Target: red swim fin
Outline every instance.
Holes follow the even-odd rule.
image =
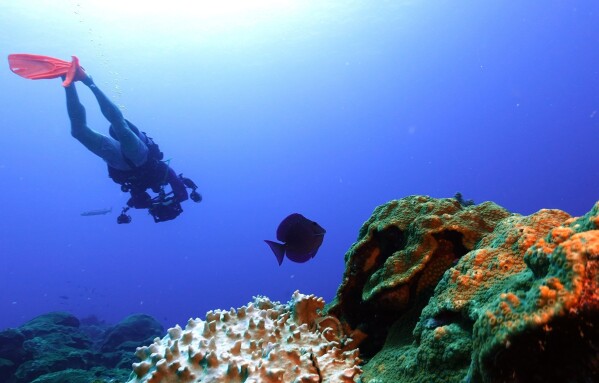
[[[85,80],[88,76],[83,69],[79,64],[79,60],[76,56],[72,56],[72,61],[69,68],[64,82],[63,81],[63,86],[66,87],[70,86],[73,81],[81,81]]]
[[[66,75],[72,63],[66,61],[46,56],[29,54],[10,54],[8,57],[9,65],[12,72],[22,77],[35,80],[40,79],[51,79]]]
[[[87,76],[80,66],[76,56],[72,56],[73,61],[70,62],[47,56],[30,54],[10,54],[8,57],[9,65],[12,72],[22,77],[35,80],[40,79],[48,79],[57,78],[65,75],[67,79],[63,82],[63,86],[69,86],[74,81],[85,79]]]

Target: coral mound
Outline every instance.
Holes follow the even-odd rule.
[[[214,382],[235,382],[258,383],[281,382],[355,382],[360,374],[358,349],[346,350],[345,346],[351,344],[351,339],[345,336],[338,320],[331,317],[324,317],[319,314],[324,305],[324,301],[311,295],[304,295],[296,291],[288,304],[273,302],[265,297],[255,297],[253,302],[238,309],[208,311],[206,320],[190,319],[184,329],[178,326],[171,328],[163,339],[156,338],[151,346],[137,348],[136,355],[142,361],[133,365],[134,374],[129,383]]]
[[[370,218],[363,224],[356,241],[345,255],[346,268],[342,283],[338,290],[336,299],[329,308],[329,313],[338,317],[352,328],[360,330],[367,338],[360,346],[362,352],[368,356],[380,348],[387,334],[387,329],[397,318],[399,313],[418,310],[427,302],[445,271],[475,246],[478,241],[493,230],[497,222],[511,215],[508,211],[489,201],[477,205],[460,203],[460,199],[452,198],[437,199],[426,196],[409,196],[377,207]]]
[[[342,324],[365,331],[367,336],[377,335],[371,324],[383,315],[387,317],[384,345],[364,357],[370,357],[360,378],[365,383],[429,383],[466,382],[470,383],[589,382],[599,382],[599,202],[583,217],[573,218],[564,211],[544,209],[525,217],[487,204],[452,208],[448,199],[433,200],[427,197],[409,197],[378,208],[362,230],[359,240],[349,252],[346,277],[329,312],[338,315]],[[395,306],[402,309],[392,313],[388,309],[394,302],[371,304],[368,292],[355,293],[356,288],[366,289],[375,274],[386,275],[389,282],[404,278],[404,270],[427,269],[432,259],[453,253],[454,259],[437,283],[433,294],[419,306],[412,302],[414,294],[418,298],[421,277],[409,284],[408,299],[402,294],[394,294]],[[376,260],[382,241],[375,238],[387,227],[397,227],[397,232],[407,236],[383,263]],[[449,249],[463,247],[464,253],[440,251],[439,228],[458,231],[462,236],[449,236]],[[392,221],[383,213],[395,207],[403,207],[406,212],[394,211]],[[404,215],[414,219],[407,229],[402,228]],[[426,262],[422,250],[432,247],[434,252]],[[443,207],[454,211],[443,216],[433,213]],[[359,307],[372,309],[355,311],[351,297],[358,299]],[[466,233],[477,233],[476,242],[468,242]],[[494,212],[493,219],[470,216]],[[398,269],[396,258],[406,264]],[[376,259],[369,269],[368,257]],[[426,221],[439,223],[435,225],[423,225]],[[421,207],[431,205],[429,210]]]

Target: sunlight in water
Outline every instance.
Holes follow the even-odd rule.
[[[137,39],[152,40],[160,44],[168,41],[179,44],[184,41],[189,42],[208,39],[221,38],[226,35],[244,35],[249,29],[253,33],[271,29],[276,25],[286,24],[286,20],[293,19],[299,16],[298,10],[305,7],[303,2],[291,0],[173,0],[125,1],[119,0],[85,1],[72,0],[69,13],[80,22],[82,26],[94,29],[105,36],[118,36],[121,41]]]
[[[196,22],[209,23],[227,22],[235,24],[241,19],[269,17],[287,13],[297,8],[301,3],[297,1],[287,0],[199,0],[195,1],[189,0],[178,0],[162,1],[152,0],[146,1],[134,0],[130,1],[114,0],[105,0],[101,1],[76,1],[74,5],[83,9],[87,13],[101,18],[108,17],[116,17],[131,20],[140,20],[146,23],[153,22],[161,22],[184,23],[192,20]]]
[[[77,26],[88,29],[102,30],[104,34],[120,35],[122,41],[140,36],[180,38],[182,34],[186,35],[193,34],[235,33],[244,28],[269,28],[269,24],[284,23],[286,19],[299,17],[299,9],[305,9],[315,2],[310,1],[284,0],[133,0],[74,0],[59,2],[52,0],[22,0],[17,4],[0,2],[0,17],[19,21],[15,26],[37,25],[40,29],[47,25],[49,31],[68,28],[69,32],[68,37],[77,32],[72,29]]]
[[[188,11],[206,18],[240,16],[245,16],[262,13],[270,13],[280,11],[287,11],[294,7],[294,2],[289,0],[221,0],[217,1],[211,0],[203,0],[199,1],[176,1],[174,4],[170,3],[161,7],[172,9],[173,5],[181,10]],[[164,3],[160,1],[155,1],[157,8],[161,8],[158,4]],[[299,3],[295,1],[295,6]],[[145,1],[141,4],[147,4]]]

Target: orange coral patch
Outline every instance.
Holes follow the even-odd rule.
[[[450,252],[446,253],[434,254],[431,260],[426,265],[418,282],[417,293],[425,289],[431,289],[435,287],[447,269],[449,269],[454,261],[454,257],[453,253]]]
[[[446,330],[445,326],[440,326],[442,327],[437,327],[434,331],[434,337],[437,341],[438,340],[447,334],[447,330]]]
[[[563,285],[559,279],[555,277],[552,277],[547,280],[547,286],[551,287],[553,289],[559,291],[559,290],[563,290],[564,286]]]
[[[551,232],[551,238],[554,243],[559,244],[563,242],[572,236],[573,232],[572,228],[566,227],[555,227]]]
[[[497,324],[497,319],[495,315],[490,311],[486,311],[486,313],[485,313],[488,319],[490,326],[493,327]]]
[[[457,279],[457,283],[462,286],[466,287],[470,285],[470,277],[467,275],[460,275]]]
[[[451,279],[453,283],[455,283],[457,279],[461,274],[458,270],[454,268],[451,272]]]
[[[486,260],[487,256],[488,256],[489,252],[485,250],[481,250],[477,252],[476,255],[473,260],[473,265],[475,266],[479,266],[483,265]]]
[[[520,304],[520,300],[515,294],[511,293],[504,293],[502,294],[501,295],[501,299],[503,299],[510,303],[513,307],[518,307]]]
[[[503,314],[504,315],[508,315],[511,311],[511,309],[509,305],[505,302],[501,302],[499,305],[500,309]]]

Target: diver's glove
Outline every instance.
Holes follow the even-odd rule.
[[[198,186],[189,178],[183,176],[183,174],[179,174],[180,179],[186,187],[192,189],[191,194],[190,192],[190,197],[194,202],[198,203],[202,201],[202,195],[198,192],[197,191]]]

